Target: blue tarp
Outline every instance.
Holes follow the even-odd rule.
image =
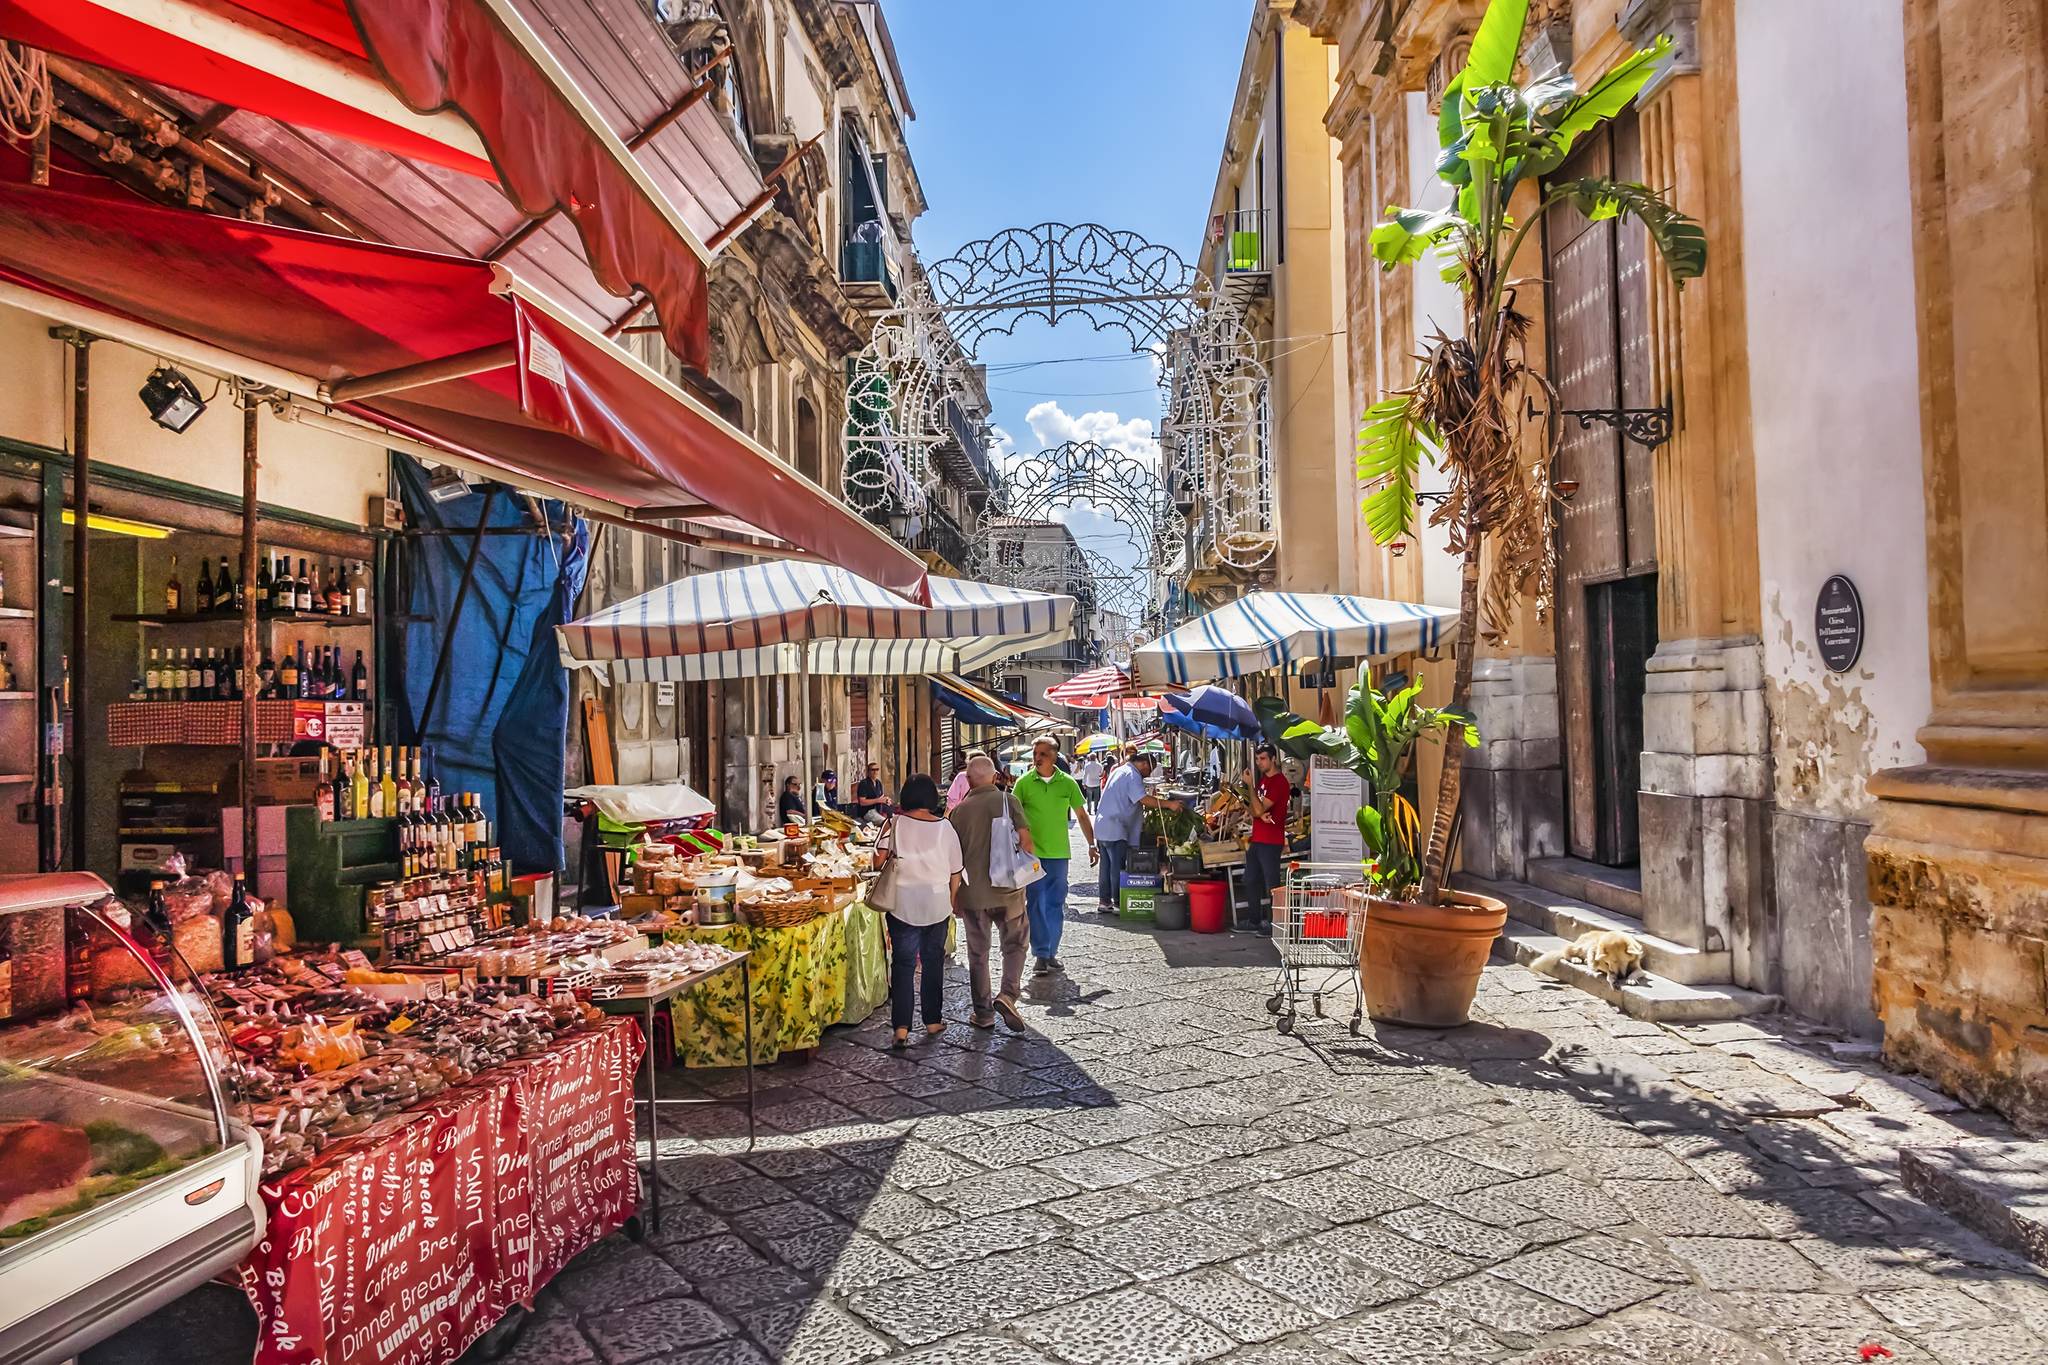
[[[562,866],[562,799],[569,687],[554,644],[553,628],[572,619],[587,565],[588,525],[559,501],[530,499],[505,488],[491,503],[489,527],[538,529],[535,507],[553,534],[485,536],[431,718],[421,716],[473,539],[466,535],[426,536],[413,540],[403,648],[403,694],[408,716],[444,791],[477,791],[495,825],[497,842],[516,871],[557,871]],[[427,474],[416,461],[399,455],[395,460],[402,501],[419,527],[472,530],[485,510],[484,490],[438,504],[426,496]]]

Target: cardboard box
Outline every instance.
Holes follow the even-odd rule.
[[[281,806],[313,803],[320,781],[320,758],[309,757],[269,758],[255,760],[252,784],[254,795],[253,804],[260,806]]]
[[[1162,877],[1156,874],[1145,874],[1126,872],[1120,876],[1119,891],[1135,891],[1155,892],[1162,887]]]
[[[1125,920],[1152,921],[1155,917],[1157,897],[1160,893],[1155,889],[1145,889],[1127,888],[1120,893],[1119,904],[1119,917]]]

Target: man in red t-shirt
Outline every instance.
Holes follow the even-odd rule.
[[[1291,795],[1290,783],[1278,767],[1277,750],[1270,744],[1260,744],[1255,751],[1255,771],[1243,774],[1251,790],[1251,804],[1254,817],[1247,857],[1247,883],[1254,923],[1245,930],[1270,935],[1273,891],[1283,885],[1282,860],[1286,845],[1286,826]]]

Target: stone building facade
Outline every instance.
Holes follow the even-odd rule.
[[[815,483],[837,492],[845,414],[845,370],[913,263],[909,227],[926,206],[902,130],[914,115],[880,7],[837,0],[676,0],[661,9],[677,60],[698,71],[729,47],[713,98],[764,173],[782,169],[772,200],[720,254],[709,273],[712,362],[708,374],[689,371],[648,331],[630,338],[640,356],[716,409]],[[851,687],[846,679],[814,679],[806,715],[795,678],[703,683],[597,685],[586,677],[579,685],[602,697],[623,782],[683,779],[707,793],[727,827],[751,830],[770,822],[780,780],[801,770],[801,730],[808,727],[819,766],[847,772],[871,756],[897,774],[919,757],[920,738],[931,729],[928,698],[883,679]],[[585,610],[636,595],[678,577],[748,561],[609,527],[592,557]]]
[[[1995,111],[2039,97],[2044,21],[1967,0],[1912,0],[1876,8],[1850,0],[1536,0],[1523,54],[1525,75],[1566,67],[1584,84],[1663,32],[1676,49],[1609,137],[1559,174],[1611,173],[1666,189],[1709,233],[1708,274],[1676,291],[1636,230],[1552,218],[1520,264],[1541,357],[1566,409],[1670,407],[1670,439],[1651,448],[1569,429],[1559,472],[1580,486],[1562,515],[1560,610],[1481,653],[1475,690],[1486,745],[1468,761],[1462,858],[1469,873],[1553,882],[1559,865],[1636,892],[1644,933],[1683,952],[1700,976],[1776,995],[1797,1012],[1883,1039],[1888,1056],[2036,1127],[2048,1124],[2048,1022],[2042,947],[2048,935],[2048,649],[2048,441],[2042,434],[2041,268],[2028,215],[2048,142]],[[1432,204],[1436,101],[1485,10],[1479,0],[1302,0],[1294,14],[1338,53],[1326,128],[1341,148],[1353,409],[1400,382],[1418,337],[1459,317],[1427,272],[1373,270],[1366,239],[1384,204]],[[1839,576],[1861,596],[1860,653],[1837,672],[1822,655],[1816,622],[1821,591]],[[1420,560],[1361,545],[1364,590],[1423,599],[1443,557],[1424,538]]]

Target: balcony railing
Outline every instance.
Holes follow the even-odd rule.
[[[888,257],[884,239],[886,227],[880,219],[849,226],[841,251],[841,279],[846,284],[878,286],[891,303],[897,298],[897,286]]]
[[[922,515],[920,529],[906,541],[906,549],[932,553],[959,572],[968,570],[972,556],[972,542],[951,516],[935,503],[928,503]]]
[[[1217,229],[1217,256],[1215,273],[1219,282],[1229,276],[1270,273],[1271,267],[1268,252],[1267,215],[1265,209],[1248,209],[1220,214]]]

